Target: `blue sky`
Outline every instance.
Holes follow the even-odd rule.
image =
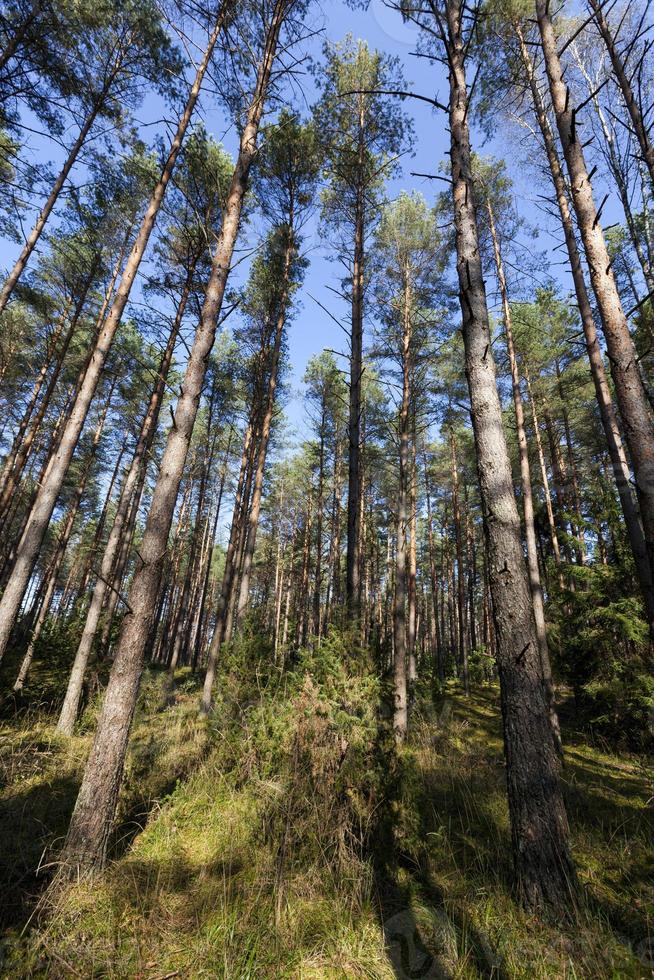
[[[346,339],[322,305],[336,318],[347,318],[347,307],[334,294],[341,276],[340,267],[329,260],[329,243],[320,235],[317,216],[307,230],[310,267],[299,300],[299,310],[289,330],[289,344],[292,373],[287,411],[290,437],[301,438],[306,433],[301,391],[301,380],[309,357],[326,347],[346,351]],[[447,78],[443,68],[411,56],[416,46],[416,32],[414,26],[404,24],[398,14],[384,6],[383,0],[372,0],[367,11],[353,10],[340,0],[331,0],[317,17],[324,26],[323,33],[310,42],[309,53],[318,60],[323,39],[340,40],[347,33],[366,40],[370,46],[400,57],[409,88],[424,95],[447,98]],[[392,198],[404,189],[421,191],[431,204],[444,185],[440,182],[410,176],[410,172],[435,173],[447,154],[446,115],[417,100],[404,100],[403,109],[413,118],[415,133],[413,153],[402,161],[402,174],[390,182],[387,195]],[[541,226],[541,234],[534,247],[548,251],[561,240],[559,233],[537,205],[538,193],[548,193],[550,187],[535,179],[536,168],[529,165],[529,156],[536,151],[520,145],[524,137],[516,128],[503,127],[485,146],[479,133],[473,132],[474,148],[479,152],[507,158],[522,216],[530,223]],[[216,100],[207,93],[202,100],[200,113],[209,132],[233,151],[235,147],[235,136]],[[145,142],[151,142],[157,129],[153,122],[161,117],[161,103],[150,96],[136,114]],[[37,157],[46,154],[57,166],[58,148],[43,137],[32,136],[31,150]],[[0,264],[9,267],[18,249],[13,243],[0,242]],[[559,251],[553,258],[552,273],[561,279],[564,288],[570,288]],[[305,98],[309,103],[316,97],[313,79],[308,74],[304,81]],[[257,234],[254,222],[240,246],[248,250]],[[618,219],[619,215],[606,211],[603,217],[604,224]],[[247,271],[244,264],[239,270],[239,276]],[[307,109],[298,100],[297,107]],[[78,170],[72,179],[80,179]]]

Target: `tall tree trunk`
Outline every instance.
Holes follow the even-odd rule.
[[[364,249],[364,222],[365,208],[363,188],[360,183],[357,193],[355,220],[352,284],[351,348],[350,363],[349,420],[347,541],[346,594],[349,612],[355,620],[360,615],[361,501],[361,403],[363,360]],[[362,108],[359,115],[359,130],[358,161],[361,182],[363,179],[364,149],[363,129],[364,125],[364,113]]]
[[[498,281],[502,303],[506,342],[511,372],[513,400],[516,422],[523,500],[523,508],[527,554],[527,564],[542,673],[549,705],[553,737],[558,752],[562,752],[559,722],[555,704],[550,658],[547,640],[543,594],[538,561],[530,464],[519,372],[514,344],[511,311],[501,250],[490,196],[486,202]]]
[[[447,0],[446,51],[449,64],[451,153],[455,230],[466,369],[489,556],[489,575],[496,633],[505,747],[508,795],[515,868],[519,892],[525,905],[533,910],[546,906],[559,913],[567,913],[575,886],[575,873],[569,850],[567,819],[559,781],[559,762],[551,736],[548,705],[544,688],[530,591],[523,556],[519,515],[514,495],[510,462],[502,421],[476,221],[468,119],[468,98],[464,68],[465,56],[460,4]]]
[[[72,300],[68,300],[53,333],[47,342],[45,359],[34,382],[30,396],[24,410],[12,441],[10,450],[4,462],[0,476],[0,493],[2,493],[12,470],[19,450],[24,438],[42,389],[53,362],[58,360],[56,345],[61,335],[72,305]],[[53,348],[53,354],[49,353]]]
[[[191,288],[191,276],[190,272],[180,298],[175,319],[159,366],[159,370],[141,428],[132,460],[122,486],[114,520],[96,580],[84,627],[76,653],[67,688],[57,725],[57,731],[66,735],[72,735],[77,717],[86,669],[92,650],[108,588],[111,582],[117,556],[127,529],[129,511],[133,501],[139,475],[143,469],[156,432],[158,418],[167,378]]]
[[[456,450],[456,441],[453,431],[450,435],[452,490],[453,516],[455,532],[457,596],[459,664],[465,695],[469,693],[468,649],[466,625],[465,596],[465,574],[463,550],[463,530],[459,494],[459,487],[458,464]]]
[[[93,746],[86,767],[62,856],[62,865],[67,875],[93,871],[103,865],[123,771],[131,725],[139,688],[145,650],[155,609],[163,562],[178,491],[191,438],[235,246],[250,169],[256,153],[258,132],[280,32],[290,0],[278,0],[267,27],[265,43],[254,92],[240,140],[239,152],[224,212],[222,228],[213,260],[205,299],[159,471],[141,545],[138,566],[130,589],[128,607],[123,623]]]
[[[433,518],[427,466],[427,456],[425,452],[423,457],[427,511],[427,526],[431,592],[433,611],[433,625],[434,647],[433,653],[435,657],[438,681],[442,684],[445,680],[445,669],[442,644],[440,623],[441,619],[438,608],[439,589],[438,584],[438,578],[435,559],[433,529]]]
[[[225,633],[226,616],[233,586],[236,555],[242,517],[240,513],[249,461],[251,457],[253,437],[253,423],[252,418],[244,434],[241,459],[229,540],[226,554],[220,595],[216,612],[216,620],[209,650],[208,659],[200,705],[200,712],[207,715],[210,710],[212,694],[219,652]]]
[[[595,206],[582,146],[577,137],[575,109],[570,105],[571,94],[563,80],[554,31],[545,0],[537,0],[536,11],[552,102],[570,179],[572,198],[587,259],[593,289],[602,321],[622,422],[634,469],[638,496],[650,566],[654,565],[654,429],[647,398],[638,369],[638,361],[616,285],[598,211]]]
[[[339,605],[341,598],[341,570],[340,539],[341,522],[340,518],[341,510],[342,477],[341,468],[342,463],[340,430],[337,422],[334,438],[333,490],[332,495],[329,562],[329,576],[325,609],[325,621],[331,621],[333,605]]]
[[[414,409],[411,436],[409,487],[409,541],[407,559],[407,651],[409,698],[409,704],[413,703],[417,678],[416,643],[418,622],[417,599],[417,485],[416,462],[416,438],[415,411]],[[413,391],[413,381],[410,387]]]
[[[530,378],[527,366],[522,365],[528,392],[535,438],[536,443],[548,521],[548,525],[555,563],[558,568],[561,564],[561,555],[549,481],[540,428],[535,401],[531,386]],[[561,584],[563,580],[560,574]]]
[[[24,433],[13,459],[11,467],[4,475],[0,497],[0,526],[5,525],[9,506],[22,477],[26,466],[34,449],[36,439],[48,410],[65,362],[65,357],[75,332],[85,304],[95,270],[93,270],[92,275],[88,278],[75,306],[68,329],[56,357],[53,369],[41,402],[27,429]]]
[[[231,450],[233,434],[231,427],[220,475],[220,481],[212,532],[210,538],[200,602],[198,612],[198,631],[196,635],[193,656],[193,669],[195,670],[199,661],[204,644],[204,638],[202,634],[202,630],[204,623],[204,613],[208,595],[208,590],[214,546],[221,509],[227,471]]]
[[[264,473],[274,409],[280,356],[288,305],[291,266],[294,249],[294,242],[290,225],[285,250],[283,272],[283,281],[270,361],[266,399],[261,431],[250,511],[244,537],[245,545],[241,578],[235,622],[238,627],[247,609],[249,599],[250,577],[256,542],[263,488]]]
[[[313,619],[312,632],[319,638],[322,634],[321,606],[323,573],[322,564],[323,534],[324,502],[324,482],[325,444],[324,431],[326,422],[325,413],[324,402],[320,428],[318,461],[317,511],[316,530],[316,555],[313,594]]]
[[[79,508],[82,500],[104,427],[114,390],[115,384],[111,390],[95,432],[90,453],[75,491],[73,500],[69,508],[65,523],[55,551],[54,557],[49,570],[48,583],[40,610],[25,654],[22,661],[14,687],[15,692],[22,690],[43,628],[45,624],[55,590],[58,577]]]
[[[0,659],[4,656],[10,632],[19,610],[60,490],[80,435],[109,351],[118,328],[183,142],[211,56],[220,32],[229,0],[223,0],[214,29],[197,72],[160,177],[151,197],[111,307],[98,338],[76,399],[46,478],[41,485],[17,550],[14,567],[0,603]]]
[[[643,158],[648,169],[653,189],[654,187],[654,148],[649,138],[649,130],[644,121],[640,103],[634,93],[625,63],[619,54],[614,36],[604,15],[603,4],[596,0],[588,0],[594,14],[595,22],[606,46],[614,73],[621,90]]]
[[[394,671],[394,706],[393,723],[396,739],[400,742],[406,738],[408,723],[407,670],[407,581],[408,559],[407,550],[409,487],[411,476],[410,440],[411,376],[411,350],[412,328],[407,277],[404,278],[404,307],[401,358],[402,368],[402,395],[399,414],[399,461],[396,527],[395,582],[393,609]]]
[[[27,238],[19,256],[15,263],[0,292],[0,316],[2,315],[26,266],[28,261],[40,238],[50,215],[53,210],[70,172],[105,100],[108,89],[108,84],[93,102],[91,108],[85,118],[77,138],[69,151],[65,162],[53,185],[46,201],[42,208],[32,229]]]

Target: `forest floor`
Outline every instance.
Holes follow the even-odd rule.
[[[209,723],[198,718],[196,683],[180,671],[174,697],[169,697],[162,674],[147,673],[135,726],[112,861],[102,877],[73,886],[45,904],[43,887],[67,825],[91,737],[93,708],[89,707],[73,740],[57,737],[47,706],[13,713],[5,702],[0,739],[0,877],[4,883],[0,911],[4,925],[0,975],[9,977],[208,978],[633,978],[654,976],[654,772],[649,759],[614,752],[575,730],[572,705],[561,706],[566,750],[565,792],[584,904],[572,922],[545,923],[523,913],[510,894],[510,854],[497,687],[477,686],[467,698],[452,684],[436,703],[423,692],[414,710],[412,739],[393,760],[389,739],[375,737],[368,722],[384,714],[364,707],[375,685],[349,680],[335,660],[325,668],[309,661],[296,666],[297,683],[256,681],[246,692],[231,680]]]

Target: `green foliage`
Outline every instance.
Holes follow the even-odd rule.
[[[633,580],[624,566],[598,564],[583,566],[572,565],[567,569],[568,585],[559,590],[550,605],[550,643],[555,655],[554,664],[557,673],[572,686],[580,713],[580,721],[609,740],[640,750],[654,747],[652,716],[654,687],[645,673],[649,647],[648,630],[639,598],[633,595]]]

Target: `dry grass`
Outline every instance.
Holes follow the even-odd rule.
[[[332,844],[345,810],[327,806],[310,768],[335,779],[329,750],[329,709],[337,726],[353,725],[351,711],[334,693],[323,712],[314,689],[305,701],[263,700],[208,731],[197,723],[191,689],[166,711],[157,702],[156,685],[146,692],[135,735],[127,789],[122,806],[124,830],[136,812],[140,834],[99,880],[71,888],[48,919],[21,937],[17,928],[9,934],[5,963],[11,977],[204,978],[378,978],[418,976],[453,978],[637,978],[653,976],[646,955],[654,902],[652,797],[652,772],[643,760],[599,750],[572,733],[568,739],[565,784],[576,858],[588,903],[574,924],[544,924],[522,913],[511,896],[508,828],[496,689],[478,689],[466,700],[452,687],[439,707],[425,706],[415,714],[413,736],[396,761],[379,760],[385,791],[370,799],[364,850]],[[56,790],[60,780],[75,784],[88,742],[85,735],[62,747],[42,722],[27,733],[14,730],[2,759],[9,781],[1,801],[9,806],[0,828],[10,837],[9,856],[23,848],[22,867],[65,826],[65,805],[57,815]],[[29,792],[52,803],[38,815],[41,831],[37,847],[32,841],[34,823],[19,829],[15,817],[26,809]],[[297,732],[316,748],[303,772],[290,765]],[[355,798],[347,812],[364,814],[364,802]],[[266,754],[266,738],[276,741],[276,751]]]

